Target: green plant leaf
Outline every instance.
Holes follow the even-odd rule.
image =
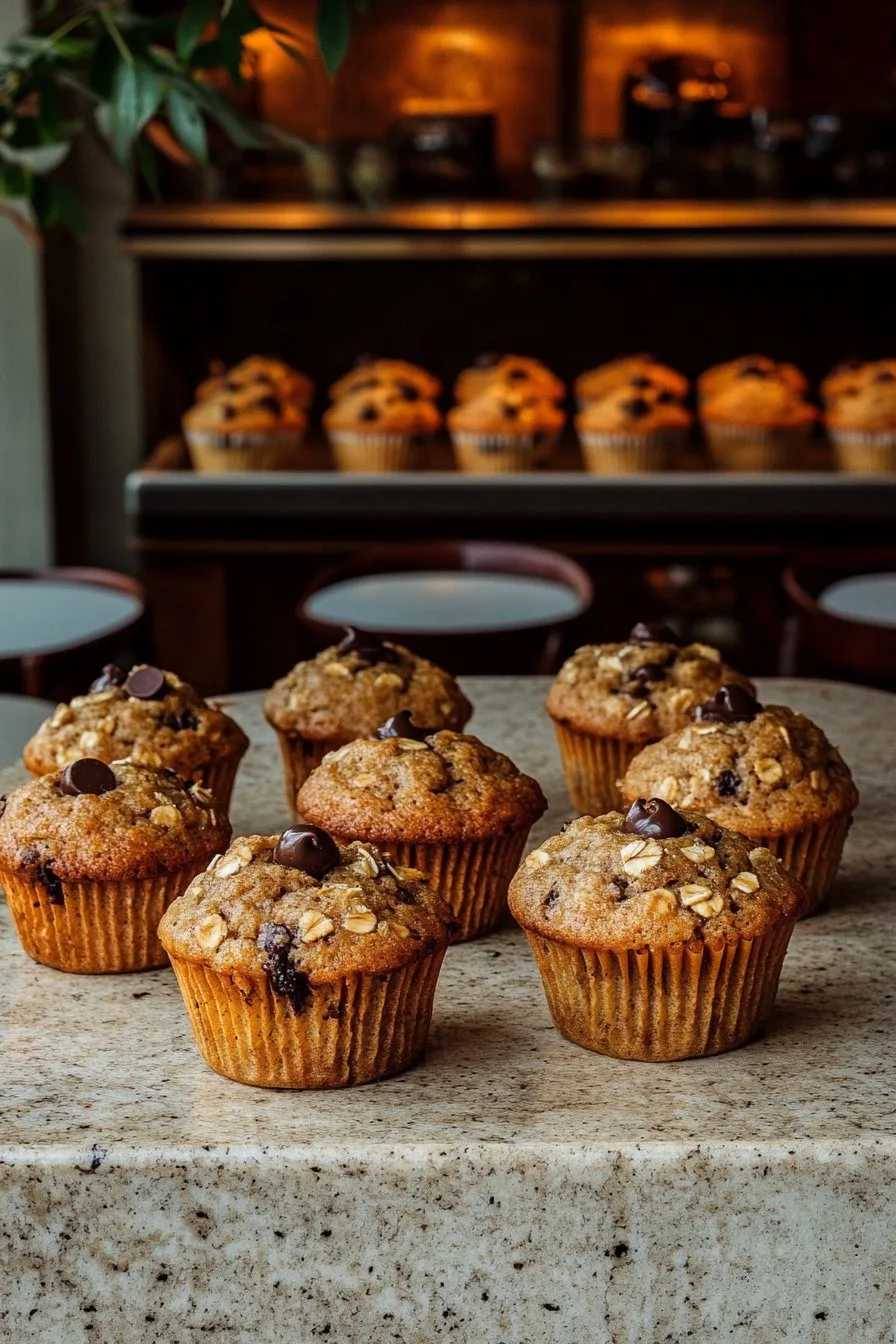
[[[170,89],[167,95],[166,104],[171,127],[178,140],[194,161],[205,164],[208,160],[208,145],[205,124],[201,113],[193,100],[177,89]]]
[[[177,25],[176,38],[176,52],[180,61],[186,64],[195,50],[204,32],[217,13],[216,0],[189,0]]]
[[[122,61],[115,72],[111,102],[113,113],[111,142],[117,158],[123,166],[128,166],[133,145],[142,130],[159,108],[164,92],[164,83],[156,71],[146,65]]]
[[[139,171],[154,198],[158,199],[160,195],[158,176],[158,164],[157,157],[153,148],[145,138],[140,138],[136,144],[136,160]]]
[[[351,26],[352,0],[319,0],[316,23],[316,29],[319,48],[326,70],[331,77],[335,76],[344,59],[349,45]]]

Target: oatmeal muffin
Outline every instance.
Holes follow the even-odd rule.
[[[307,425],[307,416],[299,406],[276,392],[252,385],[238,390],[222,390],[200,401],[183,416],[182,425],[194,470],[205,473],[227,473],[251,470],[286,470],[295,468],[299,462],[299,451]]]
[[[501,387],[520,390],[551,401],[561,401],[566,395],[566,386],[545,365],[536,359],[514,355],[484,354],[475,359],[471,367],[461,372],[454,385],[454,395],[457,402],[465,402],[496,385]]]
[[[457,942],[491,931],[505,910],[507,885],[520,860],[530,828],[547,808],[539,783],[519,771],[509,759],[468,734],[417,726],[406,709],[379,726],[373,738],[357,739],[328,756],[304,783],[298,794],[298,811],[308,822],[326,826],[339,842],[355,839],[378,844],[393,862],[423,871],[458,923]]]
[[[694,724],[644,748],[629,765],[622,786],[624,800],[650,794],[695,810],[769,848],[808,890],[815,910],[834,881],[858,796],[850,771],[820,728],[801,714],[782,706],[763,707],[743,687],[723,685],[709,701],[697,707]]]
[[[447,417],[458,467],[466,472],[491,474],[528,471],[550,456],[565,422],[565,416],[552,399],[505,384],[493,383],[474,397],[454,407]]]
[[[806,902],[804,889],[768,850],[694,812],[677,812],[660,799],[637,800],[627,812],[580,818],[530,853],[510,885],[510,911],[525,930],[541,974],[549,1008],[558,1030],[579,1045],[617,1058],[657,1061],[707,1056],[735,1048],[749,1041],[772,1010],[784,957],[795,923]]]
[[[380,386],[348,393],[330,407],[322,417],[339,471],[368,472],[385,472],[405,470],[413,465],[414,451],[421,440],[433,434],[441,425],[441,416],[436,406],[422,396],[414,385],[410,382],[400,384],[384,383]]]
[[[864,364],[843,375],[832,385],[832,379],[827,380],[827,406],[825,420],[840,470],[877,473],[896,470],[896,360],[883,360],[870,364]]]
[[[247,390],[257,390],[262,394],[271,393],[307,412],[313,401],[315,388],[311,379],[281,360],[271,357],[254,355],[248,357],[229,369],[219,362],[212,364],[208,378],[202,382],[196,390],[196,400],[200,401],[221,392],[239,392]]]
[[[136,971],[166,964],[166,956],[157,936],[158,923],[167,907],[230,841],[230,824],[207,789],[184,780],[171,770],[123,761],[108,763],[84,757],[26,784],[0,800],[0,880],[24,950],[34,960],[60,970],[89,973]]]
[[[776,374],[753,373],[749,367],[739,377],[728,381],[706,396],[701,405],[700,415],[710,453],[715,465],[724,470],[757,471],[792,468],[799,465],[817,418],[817,411],[792,384]]]
[[[793,364],[776,361],[766,356],[753,354],[743,356],[711,367],[698,377],[696,385],[698,401],[702,403],[743,379],[751,380],[766,379],[782,383],[796,393],[803,395],[807,393],[809,385],[805,375]]]
[[[579,812],[598,815],[620,804],[619,784],[632,758],[642,747],[688,725],[695,707],[712,696],[722,683],[736,682],[753,691],[752,683],[723,663],[717,650],[701,643],[679,647],[678,637],[668,626],[639,623],[632,629],[628,642],[582,646],[562,666],[549,692],[545,706],[554,723],[570,796]]]
[[[437,979],[448,941],[450,915],[419,873],[390,865],[372,846],[338,844],[320,828],[298,825],[280,835],[243,837],[196,879],[168,911],[158,931],[176,972],[200,1052],[212,1069],[241,1083],[278,1088],[330,1088],[370,1082],[410,1068],[424,1052]]]
[[[319,765],[325,755],[355,738],[369,736],[386,719],[405,707],[418,723],[461,731],[473,711],[452,675],[397,644],[382,641],[372,634],[349,629],[340,644],[326,649],[312,659],[298,664],[267,693],[264,713],[277,734],[283,758],[288,804],[294,810],[298,789],[312,769]]]
[[[634,386],[631,382],[585,405],[575,419],[587,470],[594,474],[623,474],[667,469],[675,466],[692,421],[691,414],[682,406],[675,393],[658,385]]]
[[[347,396],[362,392],[371,392],[395,387],[399,392],[411,390],[417,393],[417,400],[434,401],[442,391],[441,382],[431,374],[412,363],[400,360],[383,359],[360,356],[355,362],[354,368],[329,388],[331,400],[336,402]]]
[[[128,672],[108,664],[86,694],[59,705],[25,746],[23,757],[25,766],[34,776],[51,773],[87,754],[107,762],[128,758],[136,764],[168,767],[187,779],[197,781],[215,794],[219,808],[227,810],[239,764],[248,747],[248,739],[235,721],[208,703],[174,673],[146,665],[137,665]]]
[[[620,357],[582,373],[575,381],[574,390],[579,406],[583,409],[589,402],[599,400],[624,387],[630,387],[635,393],[646,388],[654,388],[672,393],[677,400],[681,401],[687,396],[690,386],[687,378],[668,366],[657,361],[649,354]]]

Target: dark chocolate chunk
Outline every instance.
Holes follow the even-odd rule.
[[[63,771],[59,781],[59,790],[69,796],[92,795],[100,795],[117,788],[117,781],[114,773],[108,765],[96,758],[83,758],[68,765]]]
[[[752,721],[762,710],[763,706],[744,688],[737,684],[724,684],[710,700],[696,708],[695,717],[696,721],[729,724]]]
[[[354,654],[361,659],[369,663],[399,663],[399,656],[393,649],[386,645],[373,633],[359,630],[353,627],[346,627],[346,634],[337,646],[337,652],[342,655]]]
[[[681,639],[671,626],[663,622],[652,623],[638,622],[632,629],[629,636],[630,641],[641,643],[655,642],[673,644],[677,646],[681,645]]]
[[[404,709],[390,717],[374,731],[373,737],[383,740],[393,738],[400,738],[423,742],[440,730],[436,728],[417,726],[413,721],[411,714],[408,710]]]
[[[654,662],[649,662],[644,664],[635,670],[632,676],[635,681],[651,684],[665,680],[666,676],[666,671],[664,667],[658,663]]]
[[[261,926],[258,936],[258,945],[268,958],[263,967],[272,991],[287,999],[296,1012],[303,1012],[311,996],[311,986],[308,976],[295,967],[290,958],[293,941],[292,934],[286,926],[276,923],[266,923]]]
[[[486,352],[477,356],[473,361],[473,367],[480,369],[486,369],[493,368],[500,362],[503,357],[501,354],[493,352]]]
[[[409,382],[401,381],[396,384],[397,389],[405,400],[409,402],[416,402],[421,400],[421,394],[418,388]]]
[[[635,397],[624,402],[620,403],[620,409],[626,413],[626,415],[633,419],[639,419],[649,414],[651,407],[649,402],[644,397]]]
[[[159,721],[162,725],[176,731],[195,730],[199,728],[199,721],[195,714],[190,709],[186,708],[178,712],[163,715]]]
[[[257,400],[255,404],[256,408],[268,411],[274,415],[279,415],[283,412],[280,400],[276,397],[272,395],[267,395]]]
[[[299,871],[319,880],[326,876],[340,861],[339,849],[333,840],[323,829],[308,825],[297,825],[284,830],[273,852],[274,862]]]
[[[144,666],[131,671],[124,683],[124,689],[129,696],[143,700],[149,700],[162,698],[168,690],[164,672],[160,669],[152,666]]]
[[[380,414],[378,408],[372,403],[367,403],[361,409],[359,413],[359,420],[366,422],[372,422],[377,420]]]
[[[741,785],[741,781],[738,775],[732,770],[724,770],[720,774],[715,782],[715,790],[720,797],[733,797],[737,795]]]
[[[682,835],[688,830],[687,821],[667,803],[663,799],[653,798],[649,800],[637,799],[630,807],[623,826],[623,831],[630,834],[652,838],[674,838]]]
[[[629,379],[629,386],[642,389],[654,386],[652,379],[645,375],[639,375]]]
[[[120,687],[124,684],[127,675],[121,668],[114,664],[108,664],[103,667],[100,675],[90,684],[89,691],[93,692]]]

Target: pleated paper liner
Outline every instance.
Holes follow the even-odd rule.
[[[676,455],[686,437],[685,432],[643,434],[603,433],[582,430],[579,435],[586,470],[591,474],[608,475],[638,474],[671,469],[676,465]]]
[[[62,901],[54,904],[45,886],[8,872],[0,873],[0,880],[24,951],[36,961],[59,970],[76,973],[107,973],[140,971],[167,965],[168,958],[157,935],[158,925],[167,907],[207,865],[208,857],[179,871],[150,878],[125,881],[85,881],[61,883]]]
[[[558,432],[520,434],[480,433],[456,431],[451,432],[456,463],[461,471],[476,474],[503,474],[529,472],[549,458],[559,436]]]
[[[284,772],[287,803],[291,813],[296,816],[296,799],[298,791],[308,776],[321,762],[326,754],[345,744],[342,739],[313,740],[287,734],[279,730],[275,730],[280,748]]]
[[[630,763],[645,744],[612,737],[603,737],[581,732],[555,721],[554,725],[569,794],[575,808],[581,814],[598,816],[623,807],[621,794],[618,786]]]
[[[234,976],[174,956],[172,960],[201,1056],[213,1070],[240,1083],[273,1088],[337,1088],[371,1082],[406,1070],[422,1057],[427,1039],[435,990],[444,953],[443,949],[387,974],[349,976],[311,990],[306,1007],[297,1012],[287,999],[272,992],[265,977]]]
[[[328,435],[337,469],[341,472],[385,473],[409,470],[414,466],[416,443],[415,435],[402,434],[370,433],[330,430]]]
[[[826,821],[789,835],[767,836],[755,839],[756,846],[765,846],[780,860],[785,868],[805,886],[811,899],[811,905],[804,914],[814,914],[823,903],[837,875],[847,834],[851,823],[851,814],[841,814]]]
[[[789,427],[775,427],[739,425],[719,421],[703,422],[703,428],[710,454],[715,466],[721,470],[742,472],[786,470],[800,467],[811,435],[812,424]]]
[[[305,429],[290,429],[281,431],[231,433],[191,430],[183,431],[194,470],[201,474],[226,474],[250,471],[274,471],[294,469],[301,465],[301,448]]]
[[[708,1056],[736,1048],[752,1039],[773,1008],[781,968],[795,921],[787,919],[759,937],[716,944],[696,943],[663,948],[620,952],[579,948],[527,931],[554,1022],[564,1036],[585,1048],[621,1059],[663,1061]]]
[[[835,457],[839,471],[878,474],[896,471],[896,432],[851,431],[830,429],[829,433],[834,447]]]

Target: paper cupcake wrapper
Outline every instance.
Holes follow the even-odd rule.
[[[563,1035],[586,1048],[622,1059],[661,1061],[707,1056],[736,1048],[752,1038],[773,1007],[781,968],[795,921],[787,919],[760,937],[733,941],[714,946],[704,943],[622,952],[586,949],[560,943],[527,930],[554,1022]]]
[[[828,431],[833,444],[837,465],[840,471],[877,474],[896,471],[896,432],[870,432],[835,430]]]
[[[764,845],[781,861],[784,867],[806,887],[812,903],[804,914],[813,914],[820,908],[837,875],[845,842],[851,822],[851,814],[841,814],[829,820],[789,835],[765,836],[754,841],[755,845]]]
[[[722,470],[741,471],[758,471],[781,470],[800,466],[802,453],[811,435],[812,425],[785,427],[772,427],[741,425],[713,421],[702,423],[711,457],[715,465]]]
[[[586,469],[590,474],[617,475],[669,469],[674,463],[675,452],[686,439],[686,430],[673,430],[641,435],[579,431],[579,437]]]
[[[63,902],[52,903],[45,887],[11,872],[0,873],[0,879],[23,949],[35,961],[62,971],[93,974],[138,971],[167,965],[168,958],[157,935],[158,925],[167,907],[207,865],[208,858],[177,871],[152,878],[127,881],[86,881],[62,883]]]
[[[314,740],[289,735],[275,729],[280,748],[284,773],[287,804],[292,814],[297,815],[296,798],[299,790],[307,777],[321,762],[326,754],[345,744],[343,739]]]
[[[477,474],[505,474],[531,471],[535,466],[547,460],[559,437],[559,431],[526,434],[474,433],[453,431],[451,436],[457,465],[461,471]]]
[[[271,471],[295,469],[300,463],[300,451],[304,435],[304,428],[281,431],[224,434],[207,431],[185,430],[184,434],[194,470],[198,473],[218,474],[251,471]]]
[[[329,437],[337,470],[341,472],[380,473],[409,470],[414,462],[417,435],[407,434],[362,433],[344,431],[329,431]]]
[[[634,757],[645,745],[645,741],[633,742],[619,738],[599,736],[580,732],[556,721],[554,725],[569,794],[573,805],[581,814],[599,816],[624,806],[619,785]]]
[[[433,999],[444,953],[443,949],[388,974],[349,976],[312,990],[308,1005],[298,1013],[285,998],[273,993],[264,977],[236,977],[172,956],[172,960],[201,1056],[213,1070],[240,1083],[273,1088],[335,1088],[371,1082],[406,1070],[422,1056],[429,1028]]]

